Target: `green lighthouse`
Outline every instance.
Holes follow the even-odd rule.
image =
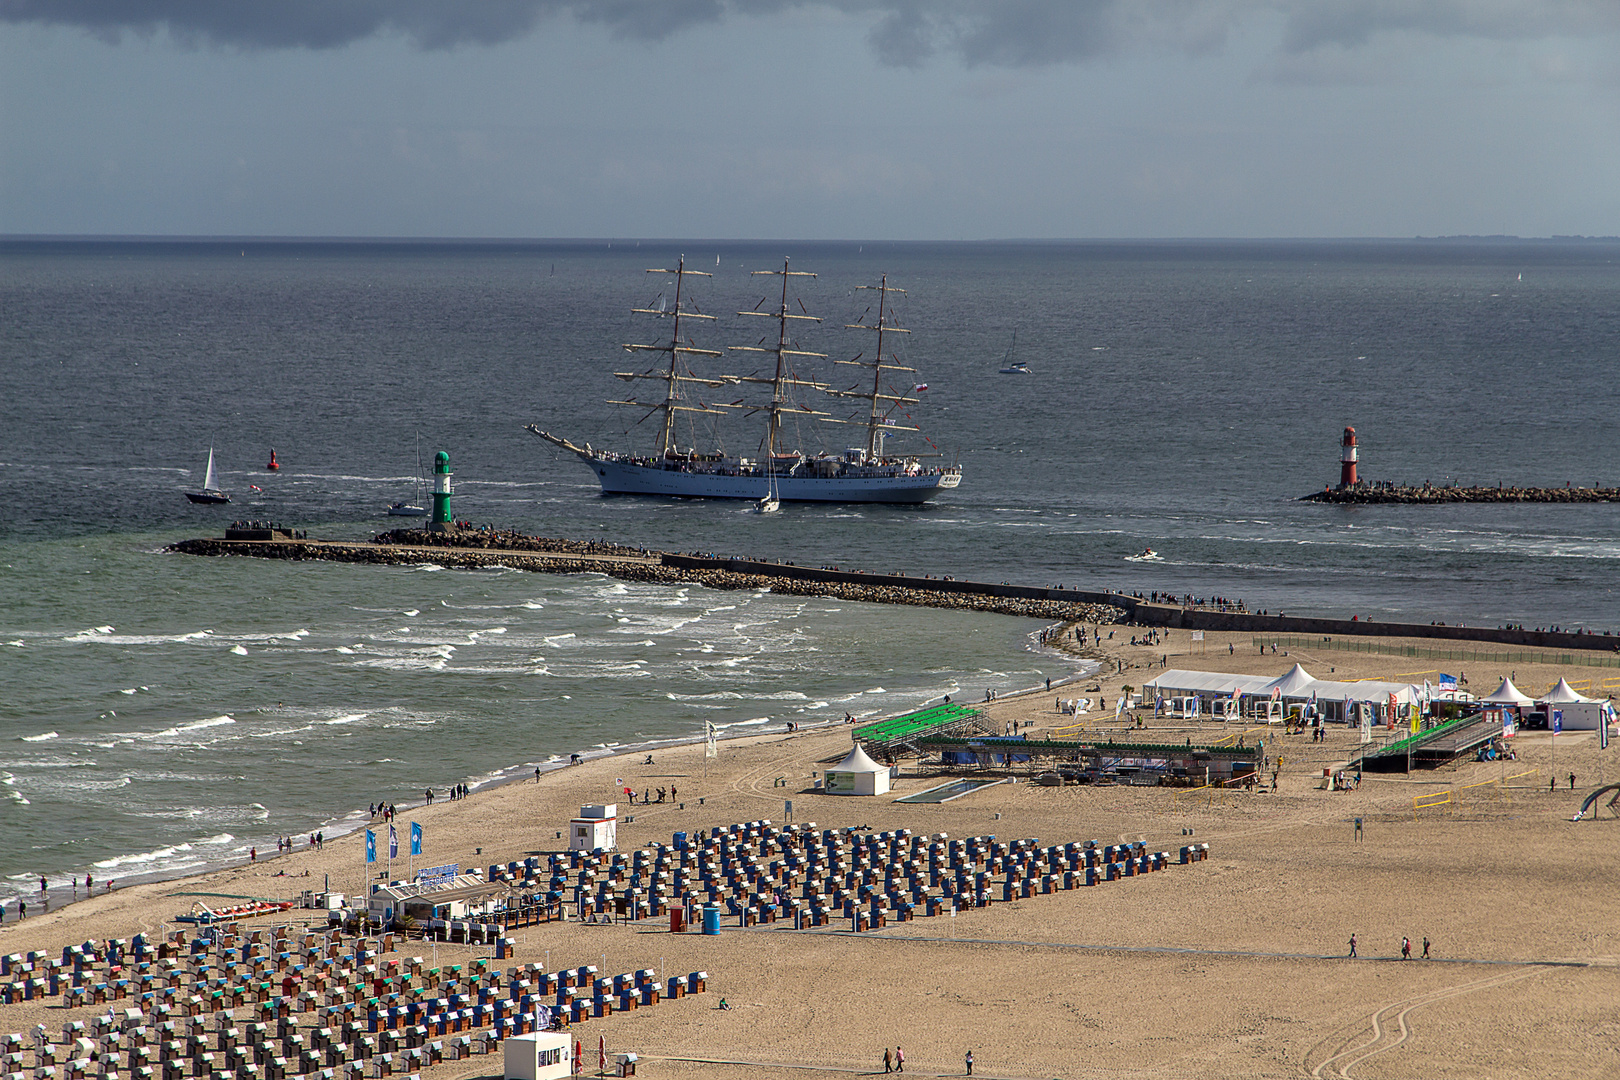
[[[429,531],[440,532],[449,531],[452,527],[452,520],[450,503],[451,491],[451,478],[450,459],[448,453],[441,450],[435,454],[434,483],[432,497],[433,504],[429,526]]]

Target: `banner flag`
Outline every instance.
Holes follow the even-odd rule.
[[[365,835],[365,862],[369,864],[375,862],[377,857],[376,846],[376,838],[375,833],[371,830],[366,830]]]
[[[718,729],[713,723],[705,721],[705,758],[717,758],[717,739]]]
[[[1599,726],[1599,750],[1607,749],[1609,741],[1609,734],[1608,727],[1613,718],[1614,712],[1612,705],[1604,705]]]
[[[389,859],[397,858],[399,849],[397,833],[394,824],[389,824]]]
[[[1561,733],[1562,729],[1563,710],[1559,709],[1552,710],[1551,729],[1554,734]]]
[[[410,836],[410,853],[413,857],[423,855],[422,844],[423,832],[421,824],[416,822],[412,822]]]

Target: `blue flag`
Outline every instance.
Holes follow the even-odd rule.
[[[390,823],[389,830],[389,859],[397,858],[399,849],[397,832],[394,826]]]
[[[366,830],[365,835],[365,861],[369,864],[375,862],[377,857],[376,848],[376,838],[375,833],[371,830]]]
[[[423,832],[420,823],[412,822],[410,836],[410,853],[413,857],[422,855],[422,840]]]

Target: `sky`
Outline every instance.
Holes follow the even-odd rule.
[[[0,234],[891,239],[895,240],[1620,234],[1620,0],[279,0],[0,0]]]

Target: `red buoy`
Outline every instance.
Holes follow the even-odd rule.
[[[279,469],[280,465],[276,458],[275,450],[272,448],[270,455],[270,459],[266,466],[266,470],[274,471]]]

